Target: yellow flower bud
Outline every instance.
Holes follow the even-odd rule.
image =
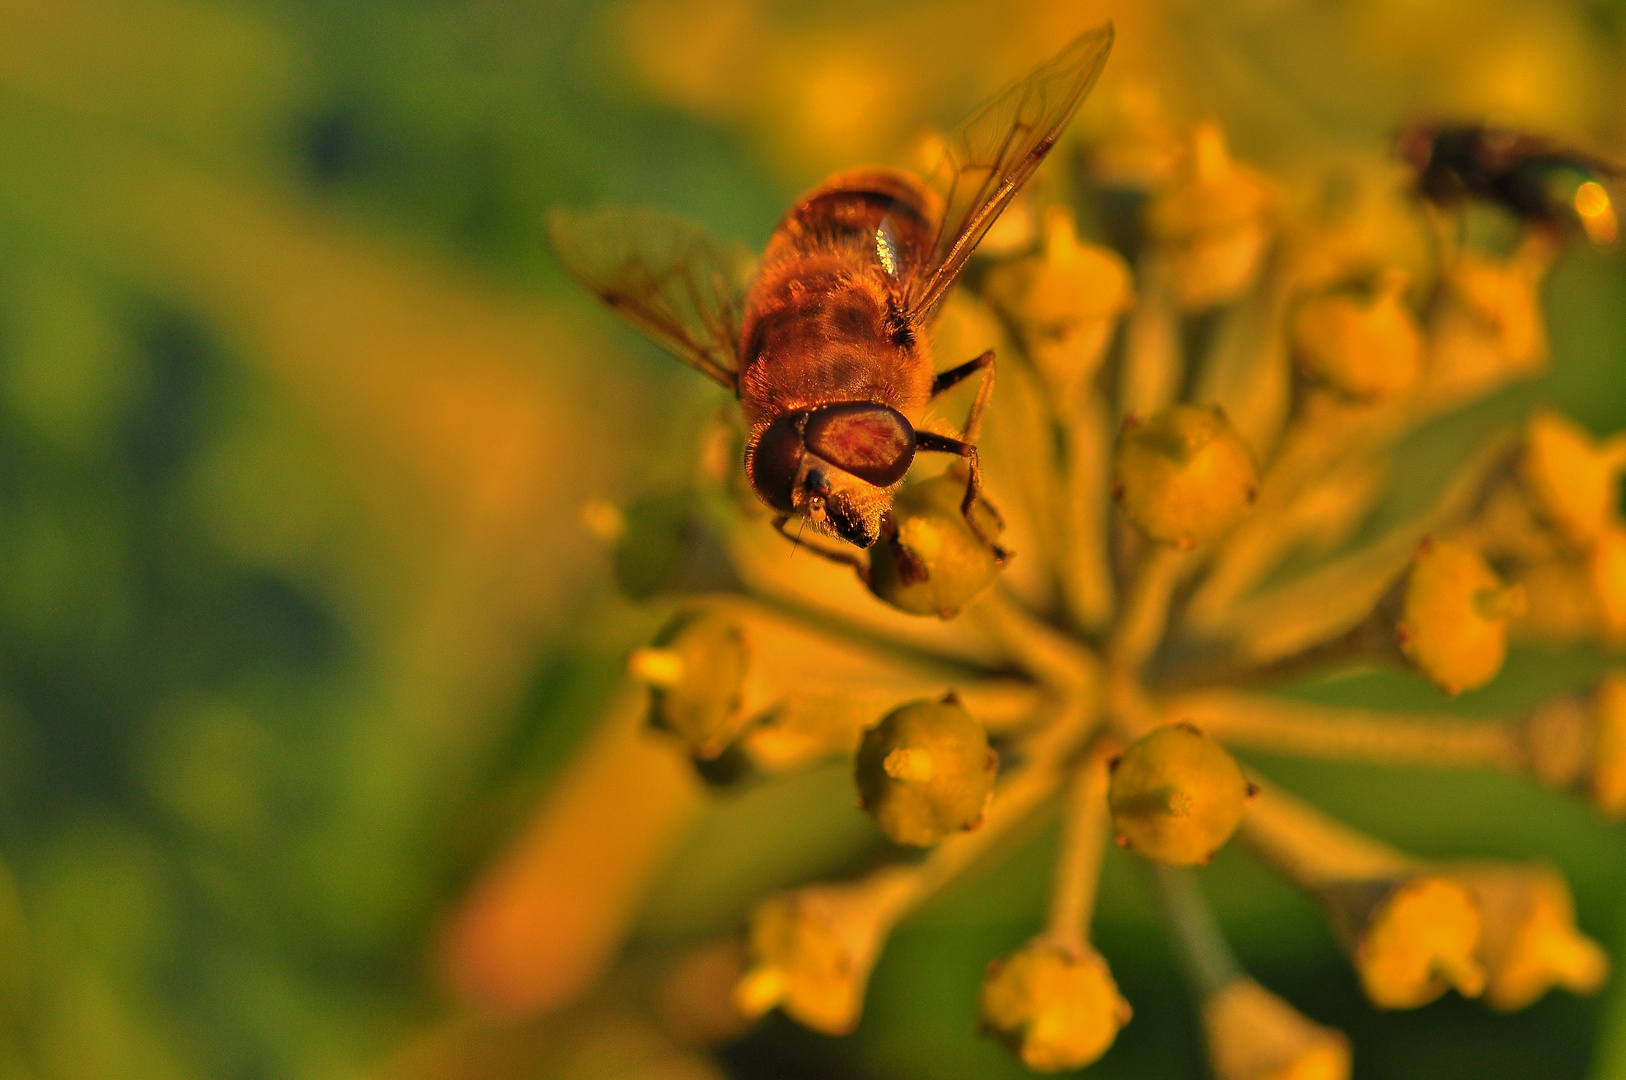
[[[1319,891],[1334,928],[1351,953],[1362,987],[1369,1000],[1379,1008],[1406,1009],[1428,1004],[1453,987],[1465,996],[1477,996],[1484,987],[1485,973],[1476,956],[1481,926],[1479,912],[1466,888],[1435,874],[1417,873],[1392,879],[1358,880],[1330,884]]]
[[[1530,773],[1548,786],[1581,792],[1601,816],[1612,821],[1626,816],[1626,673],[1616,671],[1606,675],[1588,696],[1555,698],[1530,714],[1521,726],[1521,737]]]
[[[1257,492],[1257,469],[1252,452],[1219,409],[1176,404],[1143,422],[1126,422],[1117,442],[1114,465],[1114,491],[1129,518],[1153,540],[1188,548],[1214,539],[1228,531],[1249,509]]]
[[[862,805],[888,839],[897,844],[924,847],[933,845],[945,836],[979,826],[992,795],[998,760],[980,723],[951,694],[940,701],[919,701],[897,708],[865,734],[856,758],[855,775]]]
[[[1471,387],[1494,385],[1508,377],[1540,370],[1546,356],[1545,331],[1537,288],[1542,268],[1522,263],[1490,260],[1465,252],[1452,261],[1428,323],[1430,350],[1428,366],[1434,379]]]
[[[1584,430],[1566,418],[1547,411],[1534,414],[1528,423],[1520,466],[1520,477],[1538,514],[1566,539],[1582,547],[1595,540],[1613,519],[1617,495],[1615,466]]]
[[[884,539],[870,551],[870,588],[878,598],[910,614],[954,617],[993,581],[1001,565],[995,553],[970,529],[961,510],[966,477],[956,468],[938,477],[901,488],[893,500],[893,513],[898,535]],[[986,537],[995,538],[1004,530],[1001,520],[985,502],[980,502],[972,509]]]
[[[1108,799],[1119,843],[1148,858],[1172,865],[1193,865],[1207,862],[1238,828],[1253,790],[1236,761],[1219,744],[1188,724],[1160,727],[1133,743],[1112,767]]]
[[[999,1037],[1027,1068],[1043,1073],[1078,1069],[1099,1059],[1111,1046],[1119,1030],[1130,1020],[1132,1009],[1121,996],[1104,959],[1091,948],[1079,953],[1042,943],[1034,943],[989,964],[981,989],[980,1014],[985,1029]]]
[[[1239,978],[1203,1003],[1202,1016],[1209,1056],[1215,1080],[1348,1080],[1351,1068],[1350,1040],[1341,1032],[1315,1024],[1250,978]]]
[[[1608,976],[1609,960],[1602,947],[1575,929],[1573,901],[1565,881],[1555,870],[1540,864],[1518,866],[1483,864],[1450,868],[1450,877],[1469,889],[1482,915],[1479,955],[1489,973],[1483,1000],[1495,1009],[1514,1010],[1528,1006],[1555,986],[1585,995],[1597,991]]]
[[[743,710],[744,685],[750,661],[750,650],[743,629],[728,618],[706,611],[690,611],[679,616],[662,631],[653,647],[634,651],[627,662],[630,675],[651,687],[651,722],[684,738],[698,758],[709,759],[721,754],[745,726],[747,718]]]
[[[1275,191],[1261,175],[1230,160],[1222,132],[1205,124],[1197,129],[1183,175],[1153,198],[1147,208],[1148,232],[1164,251],[1169,264],[1169,281],[1178,307],[1192,312],[1231,300],[1253,285],[1272,234],[1270,220],[1275,202]]]
[[[1422,346],[1420,333],[1403,297],[1408,278],[1396,269],[1381,276],[1370,298],[1343,292],[1328,293],[1304,301],[1293,319],[1293,351],[1300,370],[1309,378],[1351,398],[1372,399],[1386,397],[1411,385],[1418,376]]]
[[[825,1034],[842,1035],[852,1031],[860,1019],[868,977],[900,909],[896,902],[903,874],[895,870],[861,882],[811,886],[770,896],[752,909],[748,933],[750,966],[734,987],[734,1006],[746,1016],[757,1017],[777,1006],[802,1025]]]
[[[1400,649],[1420,673],[1451,695],[1486,684],[1499,672],[1506,654],[1508,621],[1523,610],[1523,591],[1504,584],[1476,549],[1459,542],[1429,540],[1419,546],[1404,583],[1400,617],[1395,628]]]
[[[1020,329],[1028,353],[1051,385],[1064,395],[1074,395],[1093,376],[1109,342],[1115,321],[1134,301],[1129,268],[1115,251],[1079,241],[1071,209],[1053,206],[1044,212],[1044,248],[1039,255],[1002,264],[989,271],[983,290],[984,297]]]

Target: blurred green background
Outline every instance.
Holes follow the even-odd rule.
[[[337,1078],[391,1075],[400,1048],[456,1011],[433,959],[436,929],[469,882],[525,818],[614,692],[621,658],[658,620],[613,598],[603,559],[576,516],[586,496],[632,497],[680,479],[712,396],[696,377],[613,325],[548,262],[539,223],[550,204],[653,203],[759,244],[794,193],[830,169],[886,155],[922,123],[945,123],[1082,26],[1116,16],[1120,43],[1101,93],[1134,79],[1159,88],[1176,118],[1222,120],[1240,152],[1290,180],[1332,156],[1380,154],[1401,119],[1420,113],[1490,116],[1626,149],[1626,4],[1391,0],[1024,4],[629,0],[615,3],[505,0],[0,0],[0,1078]],[[1316,1018],[1353,1034],[1359,1077],[1626,1078],[1626,992],[1585,1001],[1558,995],[1508,1018],[1453,999],[1409,1015],[1372,1014],[1312,910],[1240,857],[1226,854],[1207,876],[1240,952],[1261,979]],[[971,1026],[981,966],[1038,923],[1053,837],[1046,833],[904,926],[877,973],[866,1023],[850,1040],[824,1040],[775,1021],[723,1056],[739,1077],[942,1077],[1019,1075]],[[1511,780],[1269,762],[1260,764],[1353,823],[1421,853],[1551,857],[1573,878],[1583,927],[1626,956],[1626,833]],[[712,806],[652,894],[639,939],[654,944],[728,924],[759,890],[837,865],[865,836],[839,768]],[[1574,252],[1550,282],[1553,372],[1419,438],[1398,473],[1423,494],[1473,432],[1546,399],[1600,432],[1626,426],[1626,268],[1619,257]],[[1137,1013],[1096,1077],[1202,1076],[1187,1004],[1133,868],[1112,860],[1101,915],[1101,943]],[[1606,657],[1521,652],[1494,686],[1448,705],[1470,713],[1516,708],[1584,682]],[[546,1078],[575,1067],[541,1050],[436,1075]],[[1328,692],[1444,708],[1431,690],[1378,676]]]

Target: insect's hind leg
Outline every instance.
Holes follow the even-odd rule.
[[[994,554],[996,561],[1002,564],[1009,558],[1010,553],[985,534],[975,517],[973,511],[981,495],[981,476],[977,449],[971,443],[930,432],[917,432],[916,449],[953,454],[966,461],[968,473],[966,491],[960,508],[967,524],[975,536]],[[992,354],[984,354],[991,359]]]
[[[869,567],[867,560],[851,552],[830,549],[814,542],[804,542],[800,536],[793,536],[785,528],[792,515],[780,514],[775,516],[772,524],[776,531],[799,548],[804,547],[813,554],[828,561],[854,569],[862,581],[867,585],[870,581]]]
[[[963,429],[963,440],[974,444],[979,434],[982,415],[991,396],[995,373],[995,350],[989,349],[975,359],[938,374],[934,380],[930,397],[935,398],[972,376],[980,373],[981,381]]]

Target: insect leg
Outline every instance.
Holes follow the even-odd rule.
[[[831,562],[854,569],[860,578],[867,585],[870,579],[867,561],[854,553],[826,548],[819,544],[802,541],[800,537],[791,535],[785,528],[791,515],[781,514],[775,516],[772,524],[775,530],[798,547],[805,546],[812,553]]]
[[[991,550],[999,562],[1004,562],[1009,553],[986,536],[973,514],[973,510],[981,494],[981,476],[977,449],[971,443],[930,432],[921,431],[916,434],[916,450],[940,452],[953,454],[965,460],[969,469],[966,491],[961,507],[962,513],[973,534]],[[992,354],[984,354],[991,360]]]
[[[980,373],[981,381],[964,427],[964,440],[975,443],[979,433],[982,414],[991,395],[995,372],[994,351],[989,349],[975,359],[936,375],[930,395],[935,398],[971,376]]]

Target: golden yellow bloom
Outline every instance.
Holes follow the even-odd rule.
[[[766,898],[751,913],[748,939],[750,966],[734,988],[734,1005],[747,1016],[758,1016],[777,1006],[806,1027],[832,1035],[848,1033],[858,1023],[868,977],[898,910],[903,884],[900,872],[885,873],[849,884],[812,886]]]
[[[1249,845],[1325,908],[1331,927],[1351,956],[1367,999],[1380,1008],[1411,1008],[1426,1004],[1453,988],[1465,996],[1477,996],[1484,988],[1485,972],[1476,955],[1480,932],[1480,915],[1468,891],[1421,862],[1324,817],[1308,805],[1268,786],[1244,820],[1242,835]]]
[[[1626,529],[1610,524],[1596,537],[1586,561],[1587,581],[1596,606],[1599,635],[1606,643],[1617,646],[1626,640]]]
[[[1479,995],[1485,984],[1485,973],[1476,953],[1481,928],[1479,912],[1466,888],[1430,873],[1339,884],[1328,887],[1323,894],[1333,925],[1351,951],[1365,994],[1379,1008],[1404,1009],[1428,1004],[1451,988],[1468,997]]]
[[[1127,421],[1118,441],[1114,462],[1114,488],[1127,515],[1153,540],[1186,548],[1216,539],[1232,527],[1250,508],[1257,490],[1257,470],[1251,451],[1219,409],[1180,405],[1165,410],[1142,422]]]
[[[1483,918],[1479,954],[1488,974],[1484,997],[1487,1004],[1497,1009],[1514,1010],[1529,1005],[1555,986],[1579,993],[1592,993],[1602,986],[1610,970],[1608,956],[1598,944],[1575,930],[1572,898],[1564,880],[1554,869],[1540,865],[1469,864],[1450,868],[1450,877],[1468,888]]]
[[[1185,311],[1201,310],[1234,297],[1253,285],[1273,233],[1271,220],[1276,200],[1274,189],[1259,173],[1230,159],[1223,133],[1209,124],[1196,128],[1182,174],[1155,196],[1147,209],[1147,227],[1168,260],[1170,286],[1178,306]]]
[[[1043,223],[1043,248],[1039,255],[1002,264],[990,271],[983,290],[985,299],[1020,327],[1025,348],[1049,383],[1068,400],[1075,398],[1095,375],[1119,318],[1135,299],[1129,268],[1121,256],[1106,247],[1080,242],[1071,210],[1055,206],[1046,210]]]
[[[1408,281],[1403,271],[1391,270],[1380,276],[1369,298],[1346,291],[1331,292],[1306,300],[1296,313],[1293,325],[1293,352],[1301,371],[1310,379],[1354,399],[1377,399],[1409,387],[1418,378],[1422,346],[1420,331],[1403,300]]]
[[[1556,698],[1533,711],[1521,725],[1521,738],[1531,774],[1548,785],[1584,794],[1599,814],[1612,821],[1626,816],[1626,674],[1616,671],[1605,676],[1589,695]]]
[[[1475,549],[1459,542],[1427,541],[1419,548],[1406,578],[1396,632],[1401,650],[1422,674],[1451,695],[1483,685],[1497,674],[1506,656],[1508,620],[1523,609],[1523,590],[1505,585]]]
[[[1534,374],[1546,360],[1546,332],[1537,287],[1546,267],[1545,259],[1535,253],[1523,253],[1503,262],[1466,252],[1450,265],[1442,290],[1428,316],[1429,346],[1427,365],[1434,379],[1470,387],[1490,387],[1510,374]]]

